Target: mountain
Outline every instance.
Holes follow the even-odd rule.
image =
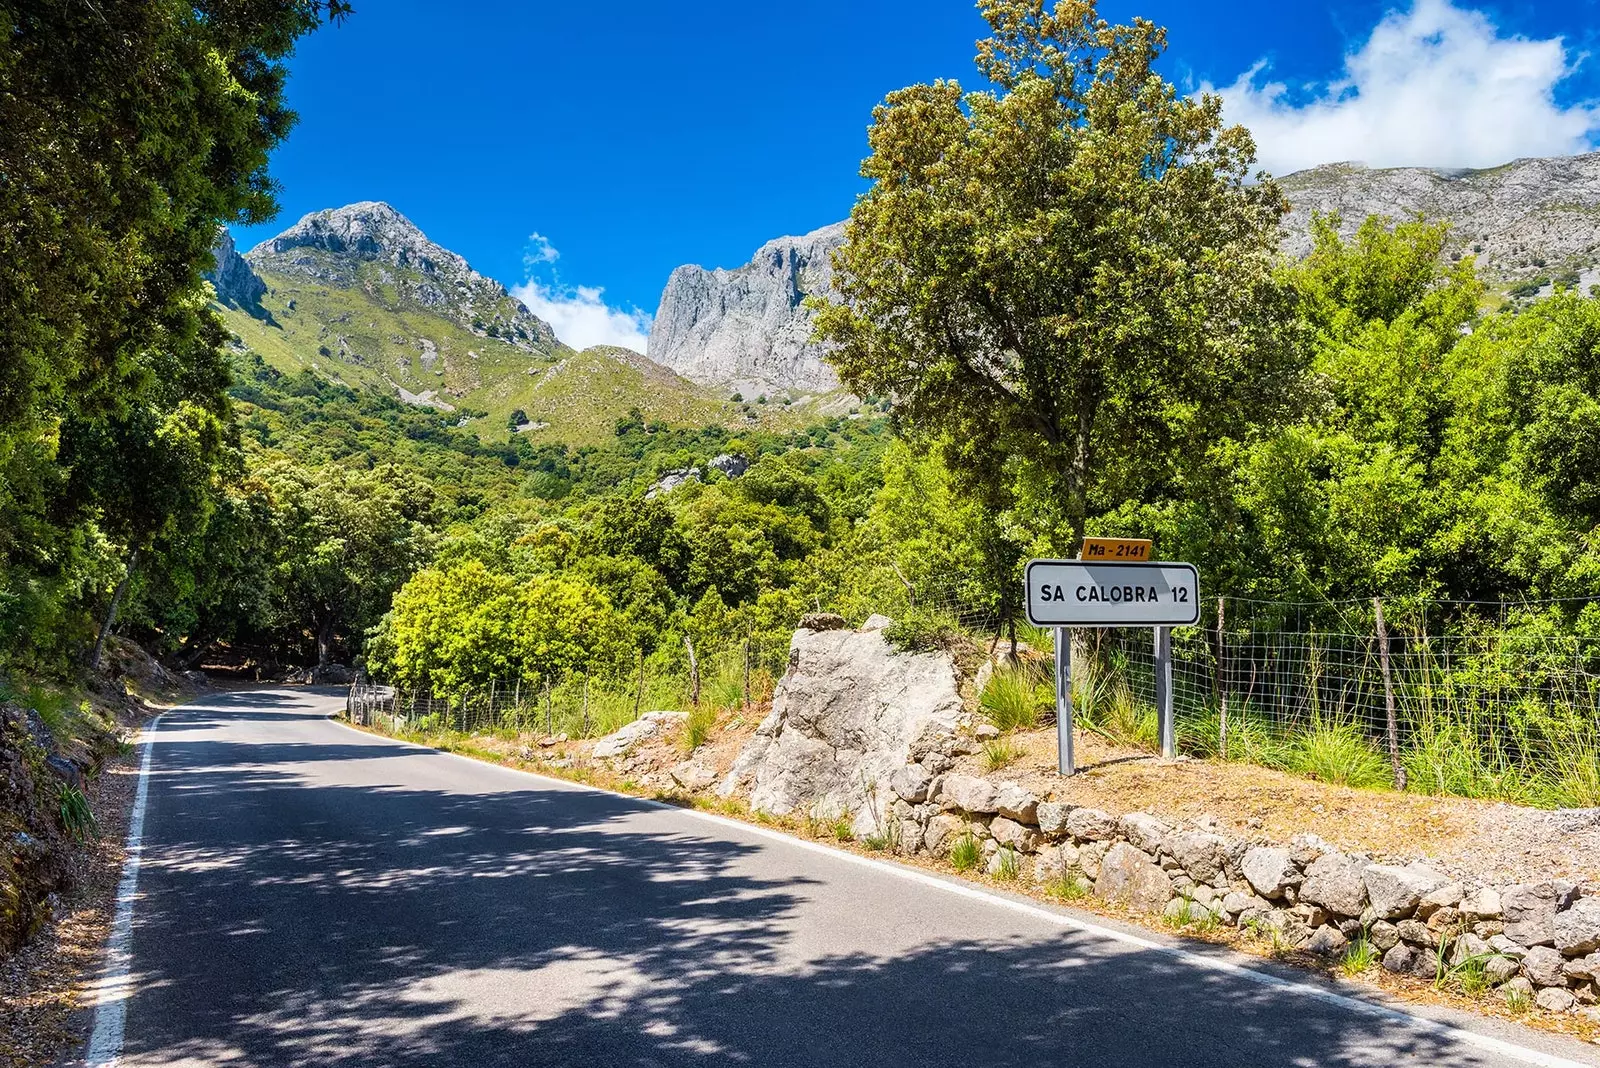
[[[1402,219],[1419,215],[1452,223],[1447,256],[1475,255],[1480,270],[1491,284],[1533,280],[1563,274],[1590,284],[1600,273],[1600,152],[1570,157],[1523,159],[1493,169],[1458,171],[1418,168],[1371,169],[1352,163],[1330,164],[1290,175],[1280,180],[1293,208],[1286,224],[1285,250],[1298,256],[1311,250],[1310,227],[1313,212],[1338,212],[1347,236],[1372,214]]]
[[[801,303],[809,295],[830,293],[833,274],[830,253],[843,242],[843,222],[797,237],[781,237],[762,246],[747,265],[731,270],[708,270],[691,264],[672,271],[653,322],[648,348],[652,359],[691,379],[752,395],[791,389],[803,392],[826,392],[840,387],[834,371],[823,361],[824,348],[811,342],[812,315]]]
[[[1503,293],[1522,295],[1547,288],[1558,279],[1586,287],[1600,281],[1600,153],[1580,156],[1521,160],[1488,170],[1454,171],[1422,168],[1372,169],[1353,163],[1331,164],[1292,174],[1280,180],[1293,209],[1285,224],[1284,250],[1299,257],[1310,250],[1313,212],[1339,212],[1346,237],[1373,213],[1400,221],[1418,215],[1453,223],[1446,257],[1474,254],[1486,281]],[[732,270],[708,270],[694,265],[676,268],[667,283],[650,337],[650,358],[693,380],[743,391],[828,390],[839,385],[819,347],[810,343],[813,315],[801,303],[805,296],[828,292],[832,274],[828,253],[843,241],[843,223],[798,238],[782,237],[762,246],[750,263]]]
[[[387,393],[411,404],[451,413],[486,439],[506,439],[517,411],[526,417],[517,431],[533,442],[596,443],[612,437],[616,419],[636,406],[646,420],[682,425],[800,425],[803,410],[730,403],[725,392],[692,382],[636,353],[602,347],[577,353],[497,282],[478,274],[461,256],[430,241],[416,225],[386,203],[366,202],[308,214],[288,229],[239,257],[228,234],[220,235],[212,279],[222,313],[239,346],[288,373],[307,367],[334,381]]]

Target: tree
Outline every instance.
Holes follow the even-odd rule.
[[[890,396],[900,425],[980,455],[1011,457],[1002,465],[950,465],[956,479],[988,501],[1015,500],[1047,543],[1077,542],[1093,512],[1167,489],[1217,441],[1277,412],[1297,369],[1292,293],[1275,269],[1284,197],[1269,177],[1250,182],[1255,146],[1243,127],[1223,127],[1220,99],[1182,97],[1152,69],[1165,47],[1165,32],[1144,19],[1114,27],[1097,16],[1094,3],[1065,0],[1048,13],[1042,0],[982,0],[993,35],[979,43],[978,69],[998,89],[966,93],[953,81],[902,88],[875,110],[863,175],[873,183],[855,207],[835,258],[838,303],[819,301],[818,336],[835,345],[832,361],[851,390]]]

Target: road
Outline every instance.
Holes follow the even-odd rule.
[[[1335,995],[1318,979],[1158,936],[786,838],[770,831],[490,766],[350,730],[329,720],[341,698],[300,690],[230,693],[167,713],[152,736],[137,897],[131,900],[130,997],[106,999],[97,1016],[98,1056],[115,1056],[115,1024],[125,1019],[119,1064],[671,1066],[1212,1065],[1484,1065],[1600,1063],[1593,1047],[1433,1009],[1434,1022]]]

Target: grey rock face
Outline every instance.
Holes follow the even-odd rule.
[[[1165,847],[1188,874],[1196,880],[1208,882],[1216,879],[1221,873],[1226,859],[1228,842],[1222,836],[1204,831],[1176,831],[1166,836]]]
[[[476,323],[493,324],[503,341],[532,350],[544,350],[557,343],[553,329],[509,295],[504,286],[473,271],[464,258],[430,241],[414,223],[384,202],[363,202],[311,213],[284,232],[254,247],[245,257],[254,268],[272,273],[298,275],[345,289],[364,285],[363,264],[379,264],[399,299],[452,319],[470,328]]]
[[[1171,829],[1168,825],[1156,817],[1146,813],[1136,812],[1122,816],[1118,822],[1119,832],[1138,848],[1148,853],[1155,854],[1161,849],[1163,841]]]
[[[1417,866],[1403,867],[1391,865],[1373,864],[1367,866],[1364,872],[1364,880],[1374,914],[1383,919],[1396,919],[1411,915],[1416,909],[1423,897],[1445,885],[1448,880],[1438,873]]]
[[[1550,947],[1540,946],[1530,950],[1522,962],[1523,973],[1537,986],[1543,987],[1554,986],[1565,986],[1566,978],[1563,969],[1564,961],[1560,953]]]
[[[829,294],[833,275],[830,255],[844,240],[844,223],[838,223],[799,237],[781,237],[762,246],[748,264],[732,270],[710,270],[691,265],[679,267],[670,275],[652,326],[648,348],[651,359],[695,381],[724,385],[748,394],[792,388],[804,391],[825,391],[838,388],[838,377],[823,360],[824,348],[811,342],[814,314],[802,304],[807,296]]]
[[[1102,810],[1087,808],[1075,808],[1068,813],[1066,821],[1066,830],[1075,840],[1108,841],[1116,836],[1117,830],[1117,819]]]
[[[203,277],[213,285],[219,303],[255,313],[259,312],[261,298],[267,293],[267,285],[254,271],[246,260],[238,253],[229,231],[223,226],[219,231],[213,251],[215,266],[211,271],[204,272]]]
[[[1447,251],[1475,255],[1480,268],[1493,276],[1516,278],[1550,273],[1540,262],[1555,264],[1572,258],[1592,265],[1600,261],[1594,247],[1600,231],[1595,215],[1600,206],[1600,153],[1579,156],[1520,160],[1489,170],[1458,172],[1411,168],[1373,170],[1354,164],[1330,164],[1287,176],[1280,181],[1293,209],[1285,222],[1285,249],[1293,255],[1302,256],[1311,250],[1311,220],[1314,213],[1336,212],[1342,217],[1342,231],[1348,236],[1373,213],[1401,221],[1421,213],[1431,220],[1448,220],[1452,225]]]
[[[889,788],[893,775],[907,764],[913,744],[932,727],[940,737],[953,738],[963,710],[950,658],[940,653],[908,654],[895,652],[878,632],[801,629],[792,638],[788,670],[775,687],[772,711],[739,757],[721,789],[728,794],[748,782],[752,809],[782,815],[797,811],[875,813],[880,820],[893,794]]]
[[[1036,809],[1036,820],[1042,832],[1049,834],[1059,834],[1066,833],[1068,829],[1068,818],[1073,808],[1069,804],[1058,802],[1041,802]]]

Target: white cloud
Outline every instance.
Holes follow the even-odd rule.
[[[646,352],[651,316],[639,309],[625,310],[605,304],[601,287],[564,287],[557,284],[546,285],[535,279],[511,289],[513,296],[522,301],[533,314],[549,323],[561,341],[579,350],[595,345],[611,345],[627,348],[642,354]]]
[[[1358,50],[1346,56],[1342,78],[1325,84],[1288,85],[1263,79],[1269,65],[1264,60],[1225,88],[1201,87],[1224,97],[1227,120],[1247,125],[1256,137],[1263,166],[1279,175],[1327,162],[1360,161],[1375,166],[1491,167],[1519,157],[1573,154],[1590,150],[1600,126],[1600,108],[1585,103],[1562,107],[1554,101],[1554,88],[1572,73],[1579,57],[1569,56],[1562,38],[1539,40],[1503,35],[1484,13],[1455,6],[1448,0],[1416,0],[1410,11],[1390,11]]]
[[[534,276],[535,272],[559,259],[560,253],[543,234],[533,233],[529,237],[524,256],[524,265],[530,276],[524,283],[511,289],[512,296],[521,301],[533,314],[549,323],[561,341],[579,350],[596,345],[608,345],[626,348],[642,354],[646,352],[652,317],[642,310],[613,307],[604,302],[604,288],[563,285],[551,269],[548,283]]]

